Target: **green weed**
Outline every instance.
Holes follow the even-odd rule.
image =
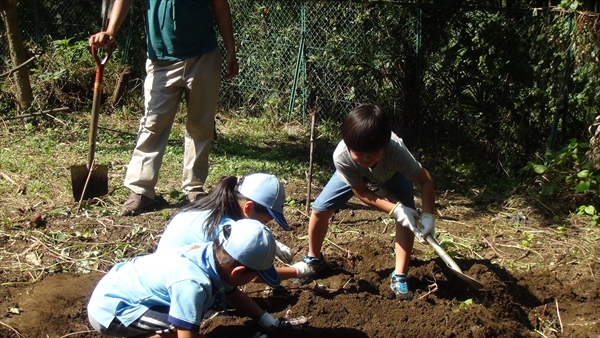
[[[454,309],[453,312],[458,312],[462,310],[465,310],[469,308],[473,305],[473,300],[471,299],[466,299],[465,301],[461,302],[458,308],[459,309]]]

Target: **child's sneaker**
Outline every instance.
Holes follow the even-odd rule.
[[[316,274],[327,269],[328,265],[322,253],[321,253],[319,258],[306,255],[302,260],[302,262],[306,263],[310,269],[309,274],[306,276],[295,279],[296,283],[303,284],[311,283],[314,279]]]
[[[404,300],[411,300],[413,297],[413,292],[408,289],[408,276],[405,274],[395,274],[395,270],[390,277],[390,287],[393,292],[399,297]]]

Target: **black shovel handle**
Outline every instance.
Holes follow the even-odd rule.
[[[112,44],[107,47],[107,53],[101,60],[98,54],[97,47],[92,45],[91,48],[91,53],[96,64],[96,71],[93,91],[92,114],[90,124],[88,159],[87,167],[90,171],[94,161],[98,126],[99,110],[101,105],[102,91],[102,83],[104,68],[104,66],[111,56],[114,49],[114,44]]]

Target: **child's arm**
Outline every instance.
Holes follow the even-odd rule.
[[[435,197],[434,182],[432,177],[428,171],[424,168],[422,168],[418,175],[412,180],[421,187],[422,209],[424,213],[434,213],[435,207]],[[364,203],[378,210],[388,213],[395,207],[395,203],[392,203],[376,194],[375,192],[371,191],[365,183],[360,184],[352,187],[354,194]]]
[[[392,203],[376,194],[375,192],[371,191],[365,183],[361,183],[361,184],[351,187],[356,197],[360,199],[364,203],[371,207],[384,212],[389,213],[395,207],[395,203]]]
[[[201,334],[197,332],[186,330],[179,329],[173,332],[144,336],[138,336],[141,338],[207,338],[206,336]]]
[[[276,270],[282,280],[286,280],[289,279],[302,277],[299,273],[294,267],[290,266],[285,266],[287,267],[277,267]],[[251,281],[254,283],[266,283],[258,276]]]
[[[259,307],[250,296],[243,292],[238,289],[237,288],[234,292],[226,296],[227,299],[232,306],[243,314],[258,322],[265,311]]]
[[[423,167],[420,172],[417,176],[413,181],[419,185],[421,189],[422,209],[423,212],[433,214],[435,210],[435,197],[434,182],[432,177],[428,171]]]

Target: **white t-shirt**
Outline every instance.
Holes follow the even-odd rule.
[[[334,152],[333,157],[335,167],[339,178],[352,187],[364,183],[363,177],[367,178],[372,182],[379,185],[383,185],[397,172],[401,173],[407,180],[412,180],[420,173],[422,166],[413,156],[406,147],[402,140],[396,134],[392,133],[391,138],[379,162],[372,168],[363,167],[352,159],[349,151],[344,141],[340,141]]]

